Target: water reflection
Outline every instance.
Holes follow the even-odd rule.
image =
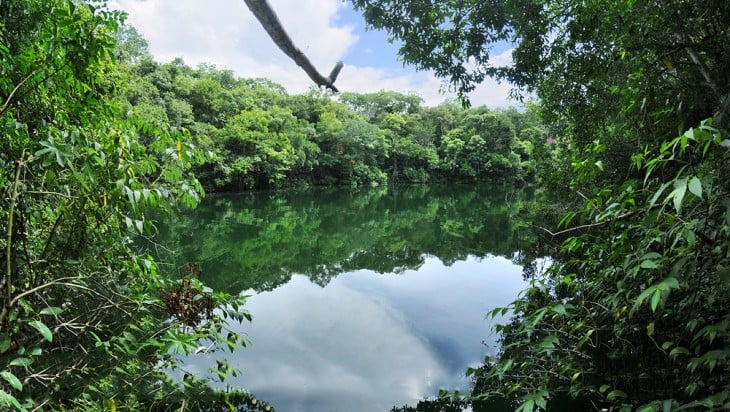
[[[240,326],[252,343],[243,350],[187,359],[188,370],[202,374],[215,363],[215,356],[226,357],[244,373],[226,384],[244,388],[281,411],[388,411],[395,405],[415,404],[421,399],[435,395],[440,388],[468,390],[469,382],[463,375],[468,366],[479,366],[485,355],[496,352],[496,339],[483,315],[493,307],[507,305],[524,286],[520,266],[513,261],[520,244],[509,206],[503,202],[504,194],[492,188],[421,188],[397,193],[387,191],[279,193],[214,197],[193,215],[184,216],[163,228],[160,242],[179,251],[168,259],[201,262],[208,283],[219,289],[252,294],[246,304],[254,322]]]
[[[226,357],[243,370],[242,375],[227,383],[251,391],[257,398],[264,399],[280,411],[388,411],[393,405],[414,404],[419,400],[436,394],[440,388],[468,389],[469,382],[464,376],[465,367],[478,365],[485,355],[496,350],[494,337],[490,335],[490,325],[483,317],[488,308],[509,303],[523,286],[520,267],[503,258],[494,257],[483,259],[472,258],[445,267],[437,258],[427,258],[419,270],[410,270],[398,275],[380,275],[364,270],[343,274],[322,287],[311,282],[306,276],[296,275],[286,284],[273,291],[256,294],[247,301],[248,310],[254,315],[253,323],[241,326],[252,341],[249,347],[233,353],[215,355]],[[214,363],[213,359],[188,359],[199,373]]]
[[[514,209],[504,201],[505,197],[516,198],[515,194],[506,195],[503,188],[483,185],[464,187],[432,187],[420,186],[390,191],[384,188],[351,190],[341,189],[315,189],[304,191],[212,195],[195,210],[160,226],[159,242],[167,248],[153,251],[164,260],[178,263],[200,262],[204,279],[212,288],[236,293],[245,289],[271,290],[287,282],[293,274],[303,274],[319,285],[325,285],[337,275],[361,269],[369,269],[378,273],[398,273],[421,266],[426,256],[436,257],[447,265],[474,256],[493,255],[511,257],[518,251],[523,250],[513,217]]]

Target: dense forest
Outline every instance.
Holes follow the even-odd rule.
[[[116,53],[120,57],[127,86],[122,98],[125,109],[132,111],[151,124],[167,124],[189,130],[196,147],[211,154],[210,160],[195,169],[195,174],[207,191],[233,191],[319,185],[369,186],[452,181],[472,182],[488,179],[503,179],[518,183],[533,179],[538,159],[548,160],[547,136],[534,111],[526,112],[514,109],[490,110],[485,107],[467,109],[457,102],[447,102],[435,107],[423,107],[421,98],[415,95],[386,91],[369,94],[345,92],[334,95],[330,92],[313,88],[307,94],[289,95],[283,87],[266,79],[237,79],[230,70],[207,65],[191,68],[180,59],[164,64],[156,63],[148,53],[146,42],[133,27],[125,27],[118,37],[120,41]]]
[[[116,12],[95,1],[27,0],[0,2],[0,296],[0,408],[22,410],[148,410],[223,409],[236,405],[262,410],[267,406],[243,391],[218,391],[191,374],[174,382],[167,372],[184,367],[175,355],[237,348],[248,343],[228,326],[250,318],[239,295],[207,289],[197,277],[200,268],[184,264],[173,274],[163,272],[152,258],[138,252],[131,239],[155,234],[154,216],[197,205],[204,192],[314,186],[391,186],[411,183],[503,181],[513,184],[534,184],[553,197],[522,205],[524,223],[536,240],[530,256],[551,256],[556,263],[545,273],[525,265],[531,284],[510,307],[495,309],[491,314],[513,313],[512,322],[497,327],[503,345],[500,354],[465,372],[474,378],[473,394],[447,393],[431,408],[479,407],[494,399],[519,411],[544,410],[556,399],[576,397],[599,409],[630,411],[723,410],[730,408],[730,210],[728,117],[730,110],[730,3],[723,1],[638,1],[517,0],[420,3],[401,0],[351,0],[372,27],[385,30],[400,45],[403,62],[434,71],[464,97],[488,76],[509,82],[536,99],[524,111],[469,108],[456,101],[425,108],[419,96],[383,91],[374,94],[332,93],[317,89],[295,96],[267,79],[241,79],[225,68],[155,62],[143,38]],[[501,41],[514,44],[512,65],[500,67],[490,65],[491,44]],[[211,372],[221,380],[239,371],[221,361]]]

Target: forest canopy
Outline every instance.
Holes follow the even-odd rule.
[[[293,96],[271,80],[237,78],[232,71],[205,64],[192,69],[181,58],[164,64],[152,59],[145,40],[102,2],[30,0],[0,2],[0,288],[0,407],[4,409],[176,409],[262,404],[243,391],[219,391],[189,373],[179,383],[166,372],[186,369],[174,355],[234,349],[248,342],[228,326],[251,318],[243,308],[244,298],[205,288],[196,264],[166,270],[137,248],[132,239],[155,235],[153,217],[195,206],[206,192],[328,185],[363,186],[495,180],[535,184],[547,200],[523,205],[525,224],[540,238],[534,256],[550,255],[555,264],[544,273],[525,266],[532,283],[515,302],[490,314],[513,313],[513,321],[496,327],[502,338],[501,353],[466,373],[474,377],[475,390],[468,398],[445,392],[444,398],[478,407],[485,399],[498,399],[521,411],[543,410],[557,397],[579,397],[599,407],[615,410],[720,410],[730,408],[730,244],[729,149],[727,127],[730,108],[730,3],[723,0],[610,1],[534,0],[419,2],[400,0],[352,0],[372,27],[387,30],[406,63],[434,71],[464,96],[489,76],[510,82],[537,97],[524,111],[465,108],[457,101],[426,108],[418,96],[392,92],[332,94],[319,88]],[[494,43],[507,41],[514,46],[512,66],[494,67],[488,59]],[[220,381],[239,371],[222,361],[209,372]]]

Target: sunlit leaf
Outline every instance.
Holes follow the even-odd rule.
[[[32,363],[32,359],[23,357],[19,357],[21,358],[16,358],[12,360],[9,364],[9,366],[19,366],[24,367],[29,365]]]
[[[51,331],[45,324],[40,321],[36,320],[35,320],[28,322],[28,324],[33,327],[42,335],[44,339],[51,343],[53,336],[53,335]]]
[[[22,391],[23,387],[22,383],[20,381],[16,376],[11,373],[7,371],[0,371],[0,376],[14,388],[19,391]]]
[[[38,313],[41,315],[57,315],[61,313],[62,312],[62,308],[58,307],[45,307]]]
[[[698,198],[702,198],[702,185],[700,180],[696,177],[692,177],[689,181],[688,183],[688,187],[691,193],[698,197]]]

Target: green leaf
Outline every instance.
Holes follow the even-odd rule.
[[[566,315],[567,311],[566,310],[566,306],[563,304],[557,304],[552,307],[553,312],[554,312],[559,315]]]
[[[21,358],[16,358],[12,360],[9,364],[9,366],[19,366],[24,367],[30,365],[33,361],[29,358],[19,357]]]
[[[527,401],[520,405],[516,412],[533,412],[534,408],[534,401],[532,400],[527,400]]]
[[[652,296],[651,301],[651,308],[654,313],[661,299],[662,295],[662,294],[661,290],[657,289],[656,289]]]
[[[688,183],[688,187],[691,193],[698,197],[698,198],[702,198],[702,185],[700,180],[696,177],[692,177],[689,181]]]
[[[5,405],[9,404],[15,407],[15,410],[22,411],[27,411],[19,402],[16,398],[0,388],[0,405]]]
[[[43,338],[49,342],[52,342],[52,339],[53,335],[49,328],[43,323],[37,320],[32,321],[28,322],[28,324],[35,328],[43,337]]]
[[[57,315],[61,313],[62,312],[62,308],[58,307],[45,307],[38,313],[41,315]]]
[[[679,347],[676,347],[670,351],[669,356],[672,360],[676,358],[680,355],[690,355],[690,353],[686,348],[677,346]]]
[[[661,185],[659,189],[655,192],[651,199],[649,203],[649,208],[651,209],[655,204],[658,199],[664,191],[670,184],[670,182],[665,182],[665,183]]]
[[[654,252],[648,252],[642,256],[641,260],[654,259],[659,259],[663,256],[661,254]]]
[[[618,398],[626,398],[627,396],[628,395],[624,392],[619,390],[614,390],[609,393],[608,392],[607,399],[610,400],[614,400]]]
[[[678,179],[675,183],[675,188],[666,199],[672,198],[675,209],[677,213],[681,213],[683,199],[686,193],[687,187],[687,179],[686,178],[682,179]]]
[[[655,261],[649,260],[643,260],[640,265],[641,268],[648,269],[656,269],[659,267]]]
[[[22,383],[20,381],[16,376],[11,373],[7,371],[4,371],[0,372],[0,377],[2,377],[6,381],[14,388],[19,391],[22,391],[23,387]]]
[[[10,348],[11,344],[11,340],[9,336],[5,333],[1,333],[0,336],[0,353],[4,353],[5,352]]]

